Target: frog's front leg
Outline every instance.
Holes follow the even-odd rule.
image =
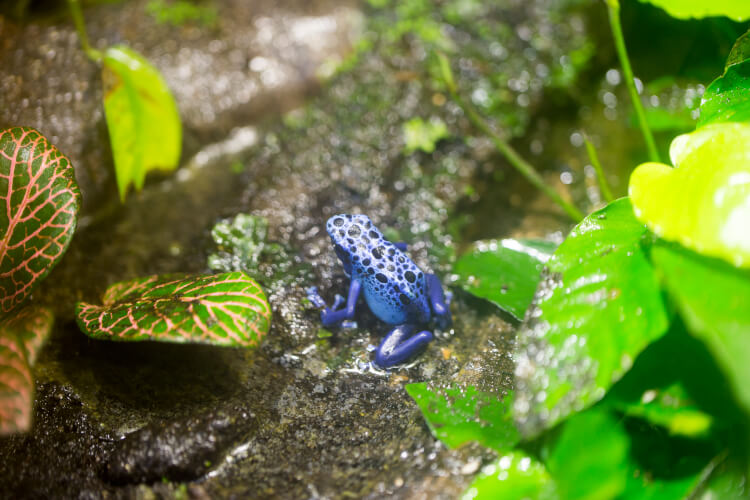
[[[323,326],[330,326],[347,319],[351,319],[354,315],[355,311],[355,307],[361,290],[361,285],[359,281],[352,279],[350,285],[346,305],[343,309],[336,310],[326,307],[321,313],[321,319]],[[337,304],[333,304],[335,309]]]
[[[411,357],[419,351],[433,339],[433,334],[429,331],[422,331],[414,335],[411,334],[417,329],[416,325],[408,324],[403,324],[396,327],[388,333],[377,349],[375,359],[375,364],[383,368],[385,368],[402,363]]]

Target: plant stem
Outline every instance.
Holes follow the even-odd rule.
[[[622,67],[626,82],[637,117],[648,151],[650,160],[654,162],[660,161],[657,149],[651,132],[646,120],[645,113],[636,88],[633,74],[627,53],[619,16],[620,9],[618,0],[604,0],[607,6],[611,29],[619,59]]]
[[[89,41],[81,8],[78,0],[68,0],[68,3],[73,20],[83,49],[86,54],[92,61],[99,62],[103,57],[101,52],[91,47]]]
[[[583,219],[583,214],[573,205],[562,198],[555,189],[545,183],[542,177],[532,165],[526,161],[498,134],[488,124],[471,105],[463,100],[458,93],[450,65],[446,56],[439,53],[438,56],[443,79],[453,100],[459,105],[473,125],[491,139],[499,152],[505,157],[507,161],[533,185],[543,192],[562,208],[569,217],[577,222]]]
[[[607,202],[611,202],[614,198],[605,177],[602,167],[595,149],[588,137],[584,135],[585,146],[590,160],[596,172],[597,178],[601,192]]]

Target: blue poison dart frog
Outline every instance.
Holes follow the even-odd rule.
[[[346,301],[339,297],[330,309],[312,287],[309,298],[317,305],[324,308],[320,314],[323,326],[336,325],[353,317],[358,298],[361,291],[371,311],[384,322],[395,326],[386,336],[376,351],[375,364],[381,367],[388,367],[402,363],[417,353],[434,338],[430,331],[422,329],[432,318],[449,325],[451,319],[448,304],[440,281],[436,275],[423,273],[404,252],[406,243],[389,243],[366,215],[341,215],[332,216],[327,222],[326,228],[334,245],[335,251],[351,281]]]

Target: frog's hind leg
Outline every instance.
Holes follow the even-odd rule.
[[[433,338],[431,331],[422,331],[412,335],[416,329],[416,325],[404,324],[396,327],[388,333],[377,349],[375,359],[375,364],[383,368],[385,368],[402,363],[414,355],[429,343]]]

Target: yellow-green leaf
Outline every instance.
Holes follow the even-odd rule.
[[[718,123],[703,127],[692,133],[679,136],[671,143],[670,154],[676,169],[660,163],[641,164],[632,174],[629,188],[631,201],[637,218],[663,239],[677,242],[702,254],[721,258],[737,266],[750,267],[750,123]]]
[[[137,191],[142,188],[147,173],[152,170],[171,171],[177,167],[180,155],[182,133],[178,110],[173,97],[159,72],[138,53],[124,46],[114,46],[107,50],[103,59],[104,105],[114,159],[118,188],[121,200],[125,198],[128,188],[132,183]]]
[[[750,19],[750,3],[746,0],[639,0],[642,2],[654,5],[663,9],[671,16],[679,19],[702,18],[706,17],[725,16],[734,20],[740,22]]]

